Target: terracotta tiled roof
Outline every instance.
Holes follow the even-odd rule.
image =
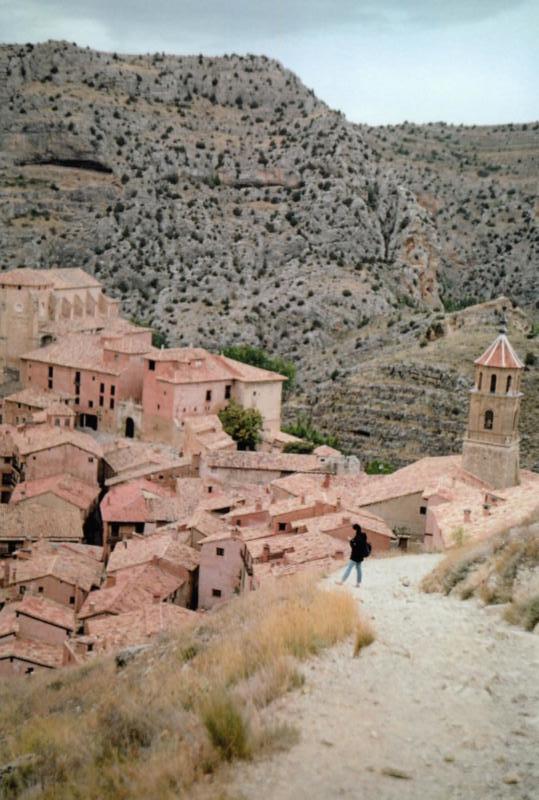
[[[238,380],[244,382],[264,382],[287,381],[286,376],[264,369],[240,362],[224,356],[215,356],[215,358],[219,358],[231,371],[234,377]]]
[[[505,334],[501,333],[479,358],[474,361],[475,365],[496,368],[521,369],[525,366],[514,350]]]
[[[40,620],[65,629],[71,631],[75,629],[76,625],[74,612],[68,607],[43,597],[30,596],[26,596],[23,600],[14,604],[17,606],[16,613]]]
[[[21,355],[21,360],[39,362],[54,366],[56,365],[88,370],[115,376],[121,375],[121,370],[104,361],[103,356],[102,334],[82,334],[68,335],[53,343]]]
[[[185,577],[173,573],[152,562],[121,570],[117,573],[115,584],[89,593],[79,613],[79,618],[84,619],[103,614],[118,614],[130,611],[134,611],[144,604],[157,601],[161,602],[172,596],[186,581]]]
[[[462,537],[464,541],[471,539],[482,539],[510,530],[511,528],[539,520],[539,474],[521,471],[521,485],[495,491],[495,495],[502,499],[498,502],[491,504],[486,516],[483,508],[486,494],[484,490],[456,487],[451,501],[434,506],[429,512],[435,520],[446,548],[451,547]],[[464,520],[464,508],[471,512],[469,522]]]
[[[27,287],[48,286],[53,287],[53,280],[49,270],[38,270],[27,268],[17,268],[12,270],[4,272],[0,272],[0,285],[13,286],[19,285]]]
[[[17,442],[20,453],[25,456],[43,450],[65,445],[70,445],[89,453],[98,458],[102,458],[102,448],[91,436],[75,430],[47,425],[27,426],[17,431]]]
[[[74,586],[78,585],[82,590],[87,591],[94,587],[99,585],[103,571],[103,564],[95,557],[100,554],[101,549],[83,545],[72,545],[67,543],[55,544],[47,542],[42,542],[32,546],[30,558],[16,558],[11,560],[9,566],[10,575],[9,583],[23,583],[39,579],[49,575],[70,585]]]
[[[52,268],[45,271],[51,279],[55,288],[60,289],[89,288],[101,288],[99,281],[81,268]]]
[[[31,664],[52,668],[58,668],[62,666],[63,662],[63,645],[54,645],[33,639],[23,639],[17,637],[0,643],[0,660],[12,658],[23,660]]]
[[[157,508],[151,501],[167,499],[175,500],[175,492],[167,487],[141,478],[136,480],[111,487],[100,504],[103,521],[108,522],[138,522],[155,521]]]
[[[137,610],[99,619],[89,619],[87,623],[88,635],[97,639],[97,650],[109,650],[144,643],[158,634],[177,631],[198,620],[199,616],[196,612],[168,603],[146,603]]]
[[[172,348],[154,351],[146,356],[150,359],[171,365],[163,375],[159,375],[156,379],[179,384],[235,380],[250,382],[285,381],[286,377],[270,371],[239,362],[221,355],[212,354],[201,348]]]
[[[8,505],[0,504],[0,540],[21,540],[28,539],[32,540],[49,539],[60,541],[64,539],[68,540],[81,541],[83,537],[82,524],[79,509],[68,506],[61,509],[54,509],[49,506],[39,503],[31,504],[19,503],[15,505]]]
[[[61,401],[71,396],[54,392],[48,392],[44,390],[32,387],[27,387],[4,398],[4,402],[18,403],[32,407],[43,409],[47,408],[54,403]]]
[[[21,502],[27,499],[44,495],[49,493],[61,498],[85,512],[95,501],[100,493],[98,487],[89,485],[70,475],[64,474],[32,481],[20,482],[14,489],[10,502],[15,503]]]
[[[166,465],[173,463],[177,460],[177,452],[171,448],[155,443],[140,442],[135,440],[119,440],[110,445],[104,445],[104,460],[117,475],[122,472],[161,464]]]
[[[393,532],[388,526],[383,519],[375,515],[369,513],[362,509],[350,509],[346,508],[332,513],[323,514],[315,517],[291,522],[292,528],[301,529],[304,525],[308,531],[325,533],[329,535],[335,530],[347,525],[360,524],[366,532],[371,531],[392,539],[394,538]]]
[[[187,545],[180,543],[173,533],[165,533],[158,532],[144,536],[135,535],[130,539],[116,545],[108,561],[107,570],[109,574],[115,571],[151,562],[155,558],[163,559],[178,566],[182,566],[189,570],[194,570],[198,566],[199,558],[197,551]]]
[[[233,469],[262,470],[288,472],[325,472],[327,468],[323,461],[312,455],[287,454],[243,451],[235,452],[218,452],[208,454],[205,458],[206,463],[211,467],[219,467]]]

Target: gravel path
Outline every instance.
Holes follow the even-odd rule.
[[[364,565],[364,583],[361,590],[352,589],[352,576],[343,591],[353,591],[366,614],[374,620],[378,640],[354,660],[350,641],[305,666],[306,689],[286,696],[275,704],[277,719],[294,722],[302,732],[299,744],[271,759],[240,766],[231,788],[233,795],[252,800],[328,800],[339,797],[366,800],[492,800],[510,798],[531,800],[539,797],[539,637],[507,626],[492,610],[483,610],[475,603],[418,592],[418,581],[436,564],[439,555],[414,555],[370,560]],[[335,575],[325,583],[334,583]]]

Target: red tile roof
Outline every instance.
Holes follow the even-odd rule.
[[[19,503],[15,505],[9,504],[0,504],[0,540],[13,540],[17,541],[27,539],[34,541],[44,539],[81,541],[83,537],[82,523],[80,513],[77,508],[68,506],[61,509],[55,509],[37,502],[33,504]]]
[[[514,350],[505,334],[501,333],[495,340],[475,362],[475,365],[496,368],[521,369],[525,366]]]
[[[156,532],[145,536],[135,534],[131,539],[120,542],[116,545],[108,561],[107,570],[108,574],[127,568],[151,562],[155,557],[169,562],[174,565],[182,566],[189,570],[194,570],[198,566],[199,560],[198,552],[187,545],[180,542],[176,534]]]
[[[63,645],[54,645],[32,639],[14,638],[0,643],[0,660],[13,658],[25,661],[31,664],[52,668],[58,668],[62,666],[63,662]]]
[[[75,506],[83,511],[87,511],[93,504],[99,495],[98,487],[89,485],[68,474],[63,474],[32,481],[20,482],[15,488],[11,497],[10,503],[18,503],[31,498],[48,494],[52,494]]]
[[[96,639],[98,651],[114,649],[144,643],[158,634],[177,631],[198,620],[199,616],[196,612],[168,603],[146,603],[136,610],[112,616],[108,616],[97,619],[89,619],[86,624],[88,635]]]
[[[68,607],[43,597],[27,596],[21,601],[16,603],[16,613],[40,620],[65,629],[71,631],[75,630],[76,625],[74,612]]]
[[[79,618],[84,619],[103,614],[118,614],[138,609],[142,604],[165,600],[173,595],[186,581],[185,577],[176,575],[153,562],[117,571],[115,585],[102,588],[89,594],[79,612]]]
[[[83,590],[89,592],[94,586],[99,586],[103,570],[103,563],[95,558],[102,549],[83,545],[74,545],[66,543],[54,544],[47,542],[32,545],[30,557],[11,559],[9,563],[9,583],[24,583],[42,578],[47,576],[51,576],[63,582],[73,586],[77,585]]]

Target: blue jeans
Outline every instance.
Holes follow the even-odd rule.
[[[344,582],[346,581],[354,567],[356,568],[357,578],[357,584],[359,585],[362,580],[362,575],[361,562],[357,562],[350,560],[347,565],[344,572],[341,580]]]

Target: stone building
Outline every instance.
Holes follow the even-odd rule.
[[[112,318],[117,317],[119,302],[107,297],[96,279],[81,269],[58,269],[40,270],[22,268],[0,273],[0,371],[8,368],[19,370],[19,355],[53,341],[68,332],[81,331],[100,331]]]
[[[518,426],[521,397],[520,387],[524,365],[509,342],[503,331],[475,362],[475,381],[471,393],[468,425],[463,445],[463,469],[487,482],[494,488],[504,488],[519,484],[519,441]]]

